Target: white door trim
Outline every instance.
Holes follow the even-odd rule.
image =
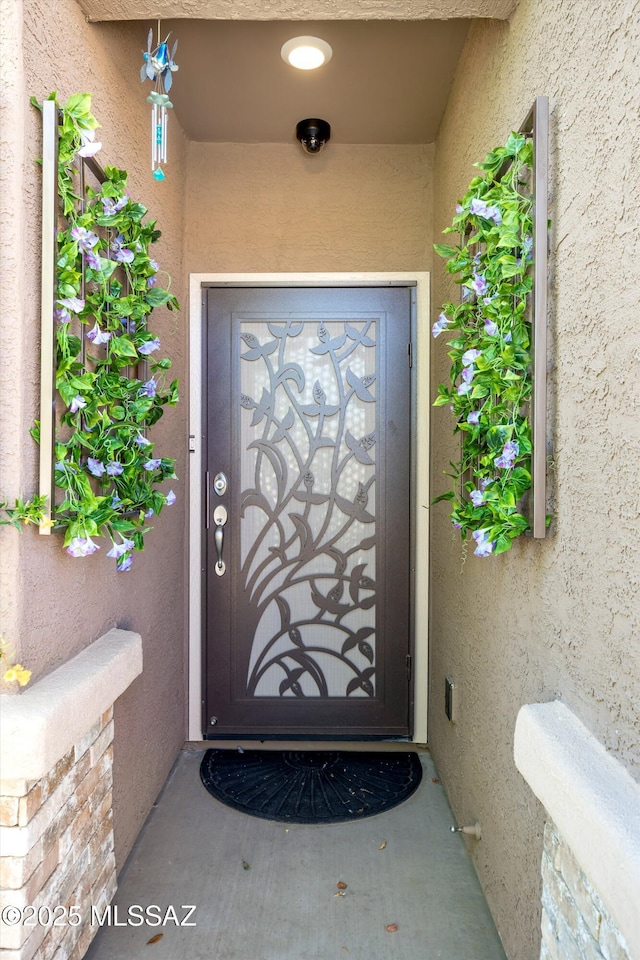
[[[414,743],[427,743],[428,637],[429,461],[429,369],[430,274],[426,272],[360,272],[355,273],[198,273],[190,275],[189,434],[195,447],[189,455],[189,640],[188,691],[188,737],[190,741],[202,742],[201,723],[202,604],[201,585],[201,544],[203,521],[203,508],[201,487],[202,467],[202,424],[201,420],[202,370],[202,283],[272,286],[353,286],[364,283],[379,284],[416,283],[417,331],[416,464],[416,555],[414,697]]]

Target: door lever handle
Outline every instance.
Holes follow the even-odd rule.
[[[223,552],[224,536],[223,528],[227,520],[227,512],[224,506],[218,505],[214,512],[214,522],[216,526],[214,536],[214,540],[217,556],[217,561],[215,565],[215,571],[218,576],[223,576],[226,571],[226,566],[222,556]]]
[[[224,537],[222,525],[217,525],[214,535],[214,539],[217,553],[216,573],[221,576],[224,571],[224,562],[222,558],[223,544],[223,539]]]

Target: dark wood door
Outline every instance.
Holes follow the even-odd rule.
[[[206,352],[204,419],[206,426],[204,588],[205,604],[203,733],[208,737],[360,739],[410,736],[410,561],[411,289],[407,287],[318,288],[211,288],[207,289],[204,316]]]

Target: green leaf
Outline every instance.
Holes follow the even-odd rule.
[[[138,353],[135,346],[128,336],[126,334],[119,337],[112,337],[110,341],[110,352],[116,356],[134,359],[138,360]]]
[[[436,253],[440,256],[444,258],[456,257],[459,251],[455,248],[445,244],[434,244],[434,249]]]
[[[168,291],[158,288],[153,287],[148,290],[145,298],[146,302],[154,308],[165,304],[172,299],[172,295]]]
[[[71,96],[67,101],[64,107],[65,112],[74,118],[85,117],[90,113],[91,101],[91,94],[77,94]]]

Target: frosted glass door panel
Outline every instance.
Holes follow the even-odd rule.
[[[252,697],[366,697],[375,695],[376,643],[376,539],[377,325],[374,318],[327,319],[316,320],[276,319],[242,320],[236,326],[241,343],[239,416],[241,504],[240,537],[240,587],[253,609],[254,631],[248,665],[247,694]]]

